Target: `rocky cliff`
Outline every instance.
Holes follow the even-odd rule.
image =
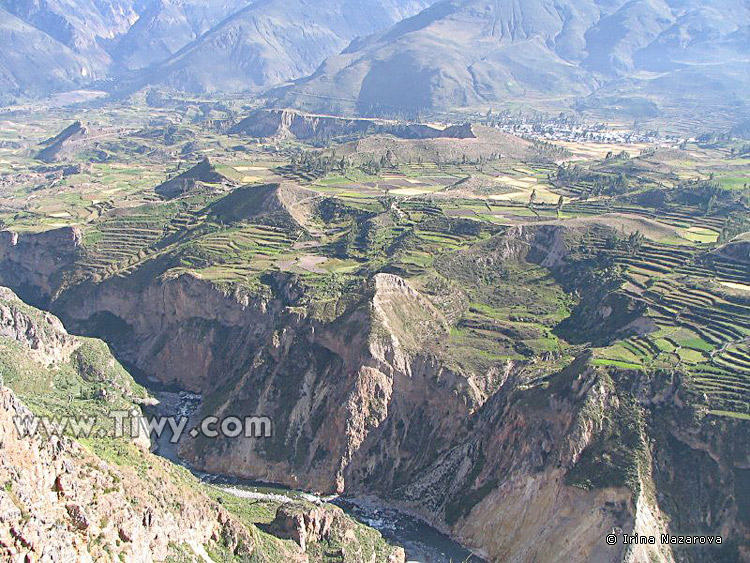
[[[68,438],[19,438],[14,423],[17,417],[31,417],[31,413],[8,388],[0,389],[0,432],[3,437],[3,448],[0,454],[0,480],[5,484],[0,496],[0,553],[9,560],[70,561],[104,561],[122,557],[135,561],[162,561],[174,551],[174,545],[185,546],[196,560],[205,554],[204,545],[230,534],[247,554],[252,552],[254,541],[250,533],[206,497],[180,484],[178,474],[164,462],[145,454],[140,462],[149,464],[149,476],[140,476],[135,468],[121,467],[104,462]]]
[[[295,138],[299,140],[314,140],[321,141],[333,138],[360,136],[368,134],[390,134],[403,139],[432,139],[443,138],[466,139],[475,137],[470,124],[449,126],[443,129],[421,124],[404,124],[390,121],[370,119],[350,119],[326,115],[314,115],[287,109],[259,109],[254,111],[231,129],[231,133],[257,138]]]
[[[113,437],[107,424],[110,411],[138,409],[140,404],[152,401],[101,343],[69,335],[57,318],[27,306],[8,289],[0,287],[0,435],[4,438],[0,458],[0,555],[8,560],[63,561],[163,561],[177,558],[181,561],[248,560],[324,561],[328,551],[339,550],[343,561],[351,563],[388,561],[404,563],[404,550],[387,545],[378,533],[352,521],[339,508],[305,503],[292,510],[282,503],[268,533],[262,532],[246,517],[247,506],[235,515],[210,496],[215,494],[182,469],[148,452],[150,443],[145,435],[133,439]],[[80,443],[64,431],[62,415],[97,418],[92,431],[84,431]],[[57,428],[53,431],[41,422],[37,433],[32,431],[32,421],[42,415],[55,417]]]
[[[102,393],[92,393],[84,414],[103,417],[107,408],[133,409],[144,394],[108,354],[94,343],[68,335],[57,318],[27,306],[9,290],[0,287],[0,366],[5,382],[34,405],[35,411],[30,410],[9,387],[0,387],[0,434],[4,438],[0,457],[0,481],[5,485],[0,495],[0,553],[9,560],[70,561],[112,560],[117,558],[141,561],[162,561],[174,551],[174,546],[183,546],[198,560],[205,552],[204,546],[226,535],[236,540],[235,547],[251,553],[256,543],[249,531],[199,491],[181,472],[148,453],[149,440],[123,440],[119,443],[89,441],[96,451],[109,450],[116,463],[107,462],[63,433],[40,431],[31,435],[19,431],[38,414],[60,416],[68,378],[78,376],[80,392],[87,395],[87,385],[98,387]],[[76,415],[81,399],[69,393],[65,414]],[[103,419],[98,420],[96,428],[105,428]],[[47,387],[47,392],[41,396],[38,389]]]
[[[55,291],[62,285],[65,269],[74,264],[83,251],[81,231],[73,226],[49,231],[30,236],[20,236],[16,233],[8,231],[0,231],[0,264],[2,264],[2,282],[13,289],[28,302],[41,305],[49,303]]]
[[[275,433],[270,440],[243,439],[189,440],[181,445],[181,453],[201,470],[278,482],[315,491],[375,494],[421,515],[494,561],[569,560],[606,561],[747,561],[748,518],[744,507],[749,460],[741,422],[723,422],[718,430],[692,406],[679,374],[652,375],[594,364],[586,353],[545,366],[537,361],[507,361],[502,369],[483,374],[455,361],[451,323],[441,309],[413,284],[394,274],[378,273],[322,310],[310,302],[309,288],[291,274],[268,275],[260,288],[228,291],[194,275],[158,275],[138,282],[123,277],[69,288],[52,303],[69,327],[106,338],[124,359],[152,378],[204,393],[201,414],[271,417]],[[535,263],[572,285],[588,278],[571,268],[574,232],[556,225],[510,229],[454,256],[440,266],[444,271],[488,276],[510,263]],[[723,534],[727,542],[720,547],[608,546],[603,539],[614,530],[619,533]],[[608,303],[613,331],[624,330],[640,313],[625,300]],[[576,304],[582,319],[601,308],[598,295],[591,291]]]

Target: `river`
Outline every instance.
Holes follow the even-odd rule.
[[[486,563],[450,538],[421,520],[394,508],[389,507],[376,499],[353,498],[342,496],[321,498],[302,491],[291,490],[282,486],[262,483],[250,480],[200,472],[196,470],[178,456],[176,446],[170,442],[171,435],[166,431],[154,444],[156,454],[185,467],[204,482],[220,488],[227,493],[240,497],[289,502],[300,499],[319,502],[328,502],[342,508],[350,517],[379,531],[388,541],[405,549],[407,561],[417,563]],[[160,402],[159,416],[190,416],[200,404],[200,396],[186,393],[151,389]]]

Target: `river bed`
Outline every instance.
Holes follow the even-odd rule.
[[[171,435],[166,431],[155,443],[154,453],[187,468],[203,481],[219,488],[225,492],[239,497],[280,502],[292,502],[300,499],[315,502],[327,502],[340,507],[352,518],[379,531],[388,541],[405,549],[407,561],[415,563],[486,563],[482,559],[420,519],[388,506],[376,499],[351,498],[343,496],[320,497],[301,491],[293,490],[277,485],[271,485],[244,479],[201,472],[196,470],[178,456],[176,445],[170,443]],[[166,391],[154,391],[160,402],[159,415],[164,416],[190,416],[200,404],[200,397],[189,393]]]

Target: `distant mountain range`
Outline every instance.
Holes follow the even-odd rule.
[[[353,42],[344,52],[327,60],[312,76],[278,93],[278,103],[317,111],[354,110],[361,114],[378,114],[401,110],[444,109],[459,106],[478,106],[511,100],[554,100],[567,97],[582,98],[615,84],[614,91],[682,95],[686,91],[703,90],[707,96],[720,96],[726,104],[739,99],[747,103],[750,80],[750,5],[744,0],[455,0],[445,0],[375,36]]]
[[[84,86],[100,79],[113,79],[137,85],[162,84],[193,92],[233,92],[264,88],[308,75],[329,56],[337,54],[356,37],[372,34],[419,12],[430,4],[431,0],[333,0],[326,2],[298,0],[0,0],[0,90],[17,95],[36,95]]]
[[[674,104],[715,104],[745,112],[750,105],[750,5],[747,0],[441,0],[334,0],[319,3],[307,0],[114,0],[0,0],[0,89],[16,94],[40,94],[88,85],[103,78],[128,91],[155,84],[193,93],[260,92],[277,86],[270,94],[273,105],[319,112],[340,112],[376,115],[486,106],[514,100],[585,107],[604,105],[635,114],[655,112],[652,97]]]
[[[229,17],[150,72],[143,73],[138,78],[140,84],[164,84],[180,90],[202,93],[257,90],[309,75],[328,57],[337,54],[357,37],[369,35],[417,13],[430,4],[429,0],[263,0],[253,3]]]

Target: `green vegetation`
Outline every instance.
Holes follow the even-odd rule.
[[[232,401],[249,373],[262,373],[285,348],[284,323],[311,322],[316,360],[325,365],[340,353],[328,348],[327,331],[388,342],[441,367],[438,385],[455,385],[457,398],[474,409],[465,424],[489,424],[484,417],[517,412],[523,430],[543,419],[540,435],[557,426],[585,437],[585,447],[572,458],[550,460],[546,446],[538,446],[539,467],[558,462],[566,471],[565,483],[586,490],[616,487],[653,496],[651,477],[666,462],[650,456],[651,440],[670,434],[662,419],[710,425],[746,424],[750,416],[750,194],[744,184],[750,164],[727,145],[610,150],[589,142],[556,144],[515,140],[516,145],[467,156],[448,140],[439,144],[403,142],[397,155],[390,139],[332,143],[321,150],[287,138],[259,143],[191,123],[195,109],[157,114],[180,123],[178,129],[107,143],[93,165],[91,152],[70,156],[84,167],[69,174],[36,166],[23,151],[10,151],[17,182],[1,193],[0,221],[20,233],[73,225],[80,229],[82,244],[73,257],[50,276],[50,294],[62,297],[141,289],[189,275],[274,315],[273,344],[213,387],[202,408],[213,413]],[[0,343],[0,365],[5,379],[38,413],[100,413],[146,396],[100,341],[81,339],[68,360],[39,367],[18,345]],[[269,530],[279,503],[246,499],[210,487],[209,494],[252,531],[255,551],[238,549],[231,538],[219,538],[205,548],[215,560],[285,561],[294,546]],[[498,487],[497,470],[473,449],[457,493],[440,506],[449,525],[460,523]],[[386,560],[387,546],[375,531],[349,523],[307,553],[313,561],[339,561],[354,537],[362,560]],[[179,176],[206,156],[224,179],[162,201],[153,186]],[[102,437],[82,442],[104,460],[148,476],[148,459],[133,446]],[[263,400],[298,406],[301,395],[318,386],[296,369],[273,372],[285,385]],[[105,313],[90,319],[93,326],[116,342],[129,339],[128,325]],[[290,459],[289,443],[279,437],[261,452],[272,463]],[[375,274],[399,275],[409,285],[385,289],[375,301]],[[191,320],[183,325],[204,336],[217,325]],[[310,453],[303,433],[291,453],[300,460]],[[310,423],[316,432],[331,405],[322,404]],[[378,323],[379,307],[394,295],[386,322]],[[183,561],[191,555],[175,544],[170,560]],[[194,448],[200,457],[212,444],[200,439]],[[579,416],[560,420],[561,403]],[[172,477],[203,488],[176,469]],[[383,424],[383,444],[393,429]],[[400,298],[413,290],[423,297]]]
[[[587,490],[613,487],[627,487],[634,491],[640,490],[640,475],[639,460],[645,453],[646,444],[643,439],[644,426],[643,413],[632,397],[622,396],[616,407],[596,412],[587,412],[582,416],[591,416],[601,428],[594,442],[588,445],[573,468],[566,473],[566,483]],[[589,411],[601,407],[591,404],[586,407]]]
[[[355,144],[345,142],[317,150],[293,140],[252,145],[236,153],[237,138],[185,122],[153,131],[142,129],[131,139],[107,141],[102,159],[89,165],[90,153],[70,156],[81,166],[50,183],[34,182],[17,187],[11,202],[35,193],[32,204],[0,218],[15,230],[42,229],[55,224],[77,224],[82,228],[84,248],[80,260],[60,277],[62,286],[124,278],[143,285],[160,276],[195,275],[231,292],[236,287],[267,294],[266,275],[280,272],[295,277],[306,290],[308,307],[323,319],[335,315],[341,295],[362,286],[367,277],[381,270],[398,274],[429,296],[450,321],[450,337],[434,348],[457,368],[481,375],[510,361],[543,360],[552,364],[590,344],[598,348],[593,362],[628,369],[690,368],[689,381],[712,410],[747,414],[747,306],[738,289],[749,283],[746,267],[715,251],[716,246],[748,231],[746,168],[738,151],[702,148],[703,158],[675,160],[667,150],[599,151],[587,146],[587,159],[558,167],[550,157],[577,153],[543,142],[527,161],[498,157],[497,151],[485,155],[436,158],[417,151],[402,159],[383,143],[383,153],[359,153]],[[511,229],[541,221],[572,227],[570,270],[560,272],[539,264],[533,251],[504,246]],[[188,194],[168,202],[158,200],[153,186],[183,172],[209,154],[215,173],[245,186],[226,192]],[[138,111],[124,108],[109,110],[108,122],[137,119]],[[53,136],[65,121],[59,115],[44,122],[44,139]],[[603,321],[596,317],[597,299],[617,312]],[[31,170],[29,158],[13,151],[14,167]],[[631,322],[648,323],[639,328],[619,331]],[[612,335],[609,342],[591,337],[595,333]],[[204,153],[188,152],[199,144]],[[585,299],[597,287],[596,299]]]

